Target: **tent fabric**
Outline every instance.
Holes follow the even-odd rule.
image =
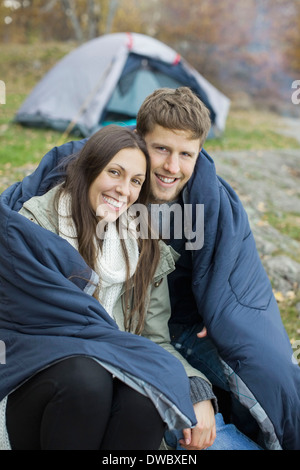
[[[163,43],[146,35],[134,33],[116,33],[102,36],[87,42],[68,54],[53,67],[34,88],[15,115],[15,122],[34,127],[50,127],[64,132],[70,125],[83,136],[89,136],[109,121],[129,120],[136,117],[136,113],[145,98],[156,89],[166,86],[173,88],[180,86],[189,86],[209,108],[212,122],[211,135],[216,135],[224,132],[230,100],[203,77],[175,51]]]

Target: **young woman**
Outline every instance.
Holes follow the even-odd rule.
[[[130,230],[121,237],[121,221],[131,219],[128,210],[135,203],[147,205],[150,184],[149,159],[145,143],[137,134],[118,126],[107,126],[91,137],[79,153],[67,161],[65,178],[44,194],[25,199],[21,192],[14,198],[19,201],[26,199],[19,214],[30,220],[16,219],[22,227],[5,239],[8,244],[13,237],[16,243],[6,247],[6,252],[18,251],[18,259],[6,263],[7,297],[10,303],[9,315],[0,314],[0,333],[11,349],[7,349],[7,373],[0,387],[0,446],[14,449],[86,449],[121,450],[158,448],[166,428],[187,428],[196,424],[189,391],[194,402],[214,399],[210,384],[200,372],[190,366],[170,344],[168,325],[170,309],[166,277],[174,268],[173,254],[164,243],[151,236],[151,229],[146,221],[147,236],[139,237]],[[9,205],[17,207],[16,202],[9,193]],[[189,375],[191,389],[184,384]],[[81,256],[74,261],[74,249]],[[23,349],[23,358],[17,348]],[[103,229],[99,236],[99,223]],[[17,290],[18,296],[9,293]],[[35,193],[42,192],[40,186]],[[14,218],[9,210],[10,220]]]

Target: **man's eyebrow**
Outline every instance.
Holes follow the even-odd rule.
[[[169,150],[171,147],[172,146],[161,143],[157,142],[153,142],[149,145],[153,146],[157,146],[165,148]],[[182,153],[188,153],[192,155],[198,155],[199,152],[195,151],[191,151],[186,149],[182,149],[181,152]]]
[[[154,146],[163,147],[169,149],[170,147],[170,146],[163,143],[157,142],[151,142],[151,144],[149,145]]]

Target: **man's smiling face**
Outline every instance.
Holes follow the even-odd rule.
[[[164,203],[176,200],[193,173],[200,149],[200,139],[192,139],[189,131],[167,129],[157,124],[153,130],[144,136],[150,157],[151,163],[151,203]]]

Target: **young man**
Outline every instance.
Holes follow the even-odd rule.
[[[265,449],[300,449],[300,369],[292,358],[293,351],[282,323],[270,283],[260,261],[246,214],[238,197],[229,185],[217,175],[213,161],[202,148],[209,129],[209,119],[208,112],[202,103],[188,88],[183,87],[176,90],[168,89],[157,90],[144,101],[137,116],[137,131],[145,138],[151,159],[152,173],[152,202],[183,208],[190,205],[195,209],[198,205],[204,206],[204,222],[202,227],[198,224],[194,213],[192,232],[195,237],[203,230],[203,244],[193,249],[193,245],[183,238],[175,238],[179,223],[174,223],[174,232],[169,241],[173,248],[181,255],[176,265],[176,270],[169,277],[170,296],[172,305],[172,316],[169,324],[171,336],[175,345],[194,367],[201,369],[215,386],[215,390],[230,391],[235,396],[227,419],[232,419],[243,431],[260,440]],[[210,338],[199,339],[203,324]]]
[[[213,160],[202,148],[210,126],[208,111],[197,97],[186,86],[176,90],[170,89],[157,90],[144,101],[137,117],[137,131],[145,138],[151,159],[152,179],[152,207],[162,209],[162,227],[173,219],[173,228],[165,239],[180,256],[176,264],[176,269],[169,277],[169,284],[172,313],[169,325],[173,343],[193,366],[203,372],[211,382],[219,399],[219,405],[227,424],[233,422],[245,433],[261,443],[262,447],[268,449],[300,449],[300,369],[292,359],[293,351],[282,323],[270,283],[260,261],[246,214],[238,197],[229,185],[221,178],[217,176]],[[84,140],[66,144],[50,151],[37,171],[42,182],[37,188],[32,188],[32,182],[28,181],[28,191],[42,194],[49,189],[55,180],[60,177],[59,164],[66,157],[78,151],[84,144]],[[186,449],[200,448],[204,433],[207,443],[215,431],[210,400],[205,400],[201,411],[202,421],[190,435],[184,435]],[[23,182],[24,200],[26,199],[26,182]]]

